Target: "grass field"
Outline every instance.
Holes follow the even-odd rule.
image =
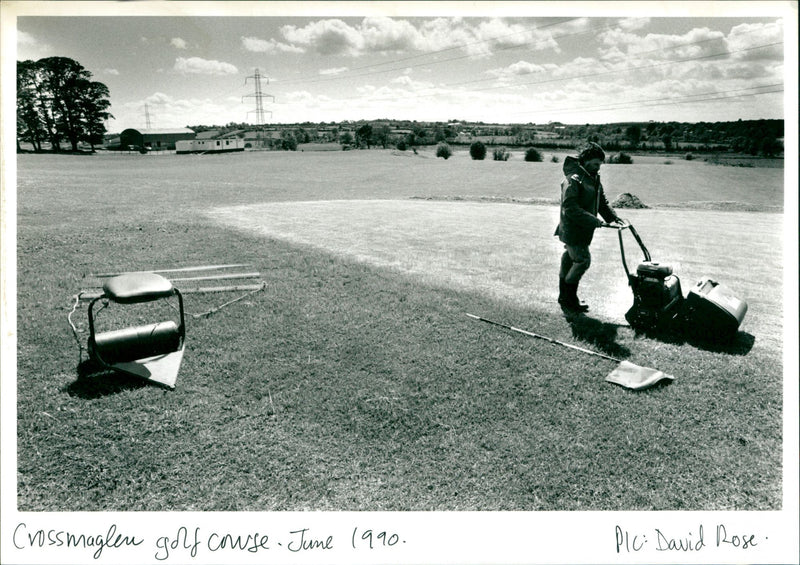
[[[18,505],[21,510],[769,510],[782,506],[782,170],[715,166],[698,161],[607,166],[601,170],[610,200],[623,191],[635,194],[654,209],[620,211],[636,225],[655,259],[673,264],[686,290],[700,275],[714,276],[748,300],[750,309],[735,343],[722,348],[682,339],[637,335],[622,317],[630,302],[614,231],[599,231],[582,295],[593,307],[588,317],[568,321],[555,304],[558,243],[552,236],[561,163],[477,162],[458,154],[450,160],[390,151],[248,153],[214,156],[75,156],[23,155],[18,158]],[[78,348],[66,320],[76,293],[96,283],[93,272],[249,262],[262,273],[268,288],[209,317],[188,320],[186,356],[174,392],[117,376],[78,379]],[[674,374],[675,382],[636,394],[603,381],[615,364],[501,330],[467,319],[468,311]],[[189,295],[186,309],[199,313],[230,297]],[[631,239],[627,249],[631,263],[639,257]]]

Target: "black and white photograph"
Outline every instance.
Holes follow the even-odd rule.
[[[2,0],[2,514],[0,562],[21,564],[58,563],[798,563],[798,399],[797,2],[182,2],[30,2]]]

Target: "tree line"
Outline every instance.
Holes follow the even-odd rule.
[[[468,145],[477,139],[490,145],[505,145],[561,149],[570,149],[588,141],[594,141],[611,151],[633,150],[638,151],[670,152],[677,151],[730,152],[771,157],[781,155],[783,151],[784,121],[779,119],[742,120],[725,122],[645,122],[590,124],[564,124],[557,122],[546,124],[487,124],[483,122],[424,122],[383,119],[385,120],[279,124],[270,127],[280,130],[281,139],[274,142],[276,148],[295,149],[297,144],[320,140],[367,148],[372,147],[430,145],[441,143]],[[230,123],[222,129],[252,129],[253,125]],[[217,126],[188,126],[197,131],[221,128]],[[459,133],[468,134],[457,139]]]
[[[106,130],[105,121],[113,117],[108,110],[110,106],[108,87],[102,83],[91,80],[92,74],[76,61],[65,57],[48,57],[37,61],[27,60],[17,62],[17,150],[21,151],[20,142],[27,142],[33,145],[34,151],[42,151],[42,143],[49,143],[53,151],[63,151],[62,143],[67,143],[72,151],[77,151],[80,142],[89,143],[93,150],[95,144],[102,144]]]

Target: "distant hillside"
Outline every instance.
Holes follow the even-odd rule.
[[[295,149],[298,144],[335,142],[347,147],[358,147],[362,148],[431,145],[444,142],[457,145],[468,145],[478,140],[488,145],[533,146],[548,148],[571,149],[589,140],[599,143],[609,151],[666,151],[728,152],[773,157],[783,155],[784,120],[740,120],[732,122],[635,122],[600,124],[566,124],[555,122],[544,124],[492,124],[451,120],[447,122],[424,122],[382,119],[374,120],[319,123],[306,122],[261,126],[262,130],[272,131],[275,138],[280,138],[276,148]],[[208,130],[218,130],[220,136],[236,131],[253,130],[254,126],[242,123],[232,123],[225,126],[209,125],[186,126],[199,133]]]

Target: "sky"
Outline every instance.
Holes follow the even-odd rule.
[[[221,3],[174,3],[167,12],[131,11],[129,3],[103,3],[102,15],[86,16],[86,10],[22,10],[16,21],[17,61],[62,55],[77,60],[110,90],[112,118],[106,126],[110,132],[143,127],[164,128],[235,123],[269,124],[379,119],[544,124],[555,121],[572,124],[641,121],[706,122],[784,118],[785,72],[784,49],[785,19],[766,2],[740,2],[723,17],[698,9],[706,3],[692,1],[693,10],[612,9],[617,3],[549,3],[545,10],[540,3],[467,3],[483,9],[457,8],[451,3],[426,2],[426,10],[413,10],[401,4],[370,3],[345,11],[329,4],[280,4],[280,9],[266,10],[268,2],[236,3],[213,12],[207,7]],[[260,86],[263,114],[259,116],[256,95]]]

